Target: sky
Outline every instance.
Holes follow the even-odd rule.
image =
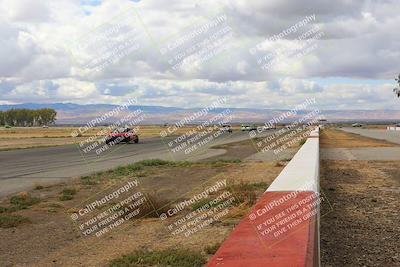
[[[400,100],[395,98],[392,90],[396,85],[394,79],[400,72],[400,36],[397,32],[400,21],[400,0],[339,0],[333,1],[291,0],[219,0],[167,0],[0,0],[0,104],[34,103],[121,104],[132,98],[138,98],[139,104],[184,107],[205,107],[221,97],[227,97],[227,106],[247,108],[287,108],[315,97],[320,109],[400,109]]]

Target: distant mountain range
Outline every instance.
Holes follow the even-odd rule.
[[[30,109],[53,108],[58,112],[56,124],[85,124],[89,121],[117,108],[117,105],[103,104],[91,104],[83,105],[68,103],[38,104],[31,103],[7,105],[0,105],[0,110],[3,111],[11,109],[25,108]],[[111,123],[116,119],[124,117],[131,112],[140,109],[145,115],[142,123],[147,124],[153,124],[174,123],[203,109],[201,108],[187,108],[154,106],[129,106],[129,110],[124,110],[120,112],[115,116],[111,117],[104,121],[105,124]],[[322,110],[320,114],[324,115],[327,120],[333,122],[338,122],[345,121],[349,122],[360,121],[400,121],[400,110]],[[259,123],[266,122],[288,111],[285,109],[267,109],[245,108],[229,108],[233,118],[232,123]],[[202,117],[192,121],[198,123],[226,110],[228,108],[218,108],[209,111],[208,116]],[[301,110],[297,115],[284,120],[283,122],[288,122],[310,112],[306,110]]]

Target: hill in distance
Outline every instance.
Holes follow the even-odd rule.
[[[53,103],[49,104],[27,103],[22,104],[6,105],[0,105],[0,111],[5,111],[11,109],[18,109],[23,108],[30,109],[53,108],[58,112],[56,124],[85,124],[89,121],[106,113],[118,107],[118,105],[106,104],[90,104],[84,105],[69,103]],[[114,120],[125,116],[130,112],[140,109],[145,115],[145,118],[142,123],[149,124],[153,124],[174,123],[203,109],[201,108],[188,108],[155,106],[138,106],[129,106],[129,110],[123,110],[118,115],[105,122],[110,124]],[[400,121],[400,110],[321,110],[320,112],[327,120],[332,122],[375,121]],[[232,108],[217,108],[209,112],[208,117],[215,115],[229,109],[233,117],[232,123],[264,123],[288,111],[287,109],[267,109],[245,108]],[[288,122],[310,112],[312,110],[300,110],[297,115],[286,120]],[[200,122],[206,120],[207,116],[197,121],[193,122]]]

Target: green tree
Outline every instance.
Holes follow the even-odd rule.
[[[41,121],[43,125],[52,124],[55,122],[57,113],[54,109],[47,108],[39,110]]]
[[[7,124],[11,126],[19,126],[23,127],[32,126],[39,126],[44,125],[51,124],[55,123],[57,113],[54,109],[50,109],[46,108],[46,109],[35,110],[27,109],[12,109],[5,111],[0,114],[0,125],[4,125]]]
[[[15,126],[16,122],[16,111],[13,109],[11,109],[5,112],[5,114],[4,119],[5,117],[5,124],[7,124],[11,126]]]
[[[5,125],[4,118],[4,112],[2,111],[0,111],[0,125]]]

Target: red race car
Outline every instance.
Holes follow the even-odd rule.
[[[139,138],[137,134],[132,130],[129,128],[120,128],[115,130],[107,136],[105,141],[107,145],[108,144],[117,144],[123,142],[127,143],[133,141],[134,143],[138,143],[139,142]]]

